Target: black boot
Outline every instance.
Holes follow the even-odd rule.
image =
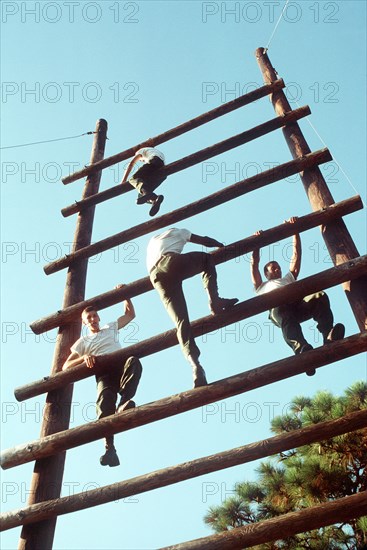
[[[120,462],[115,448],[114,445],[108,445],[110,446],[106,446],[106,450],[105,454],[100,457],[100,464],[103,466],[109,465],[107,466],[114,467],[120,465]]]
[[[222,313],[227,310],[232,308],[238,301],[238,299],[237,298],[227,299],[218,297],[210,300],[209,305],[210,310],[213,315],[215,314]]]
[[[164,199],[164,197],[163,195],[159,195],[152,201],[150,201],[148,202],[152,202],[152,207],[150,208],[149,215],[152,216],[153,216],[157,214]]]
[[[120,413],[126,410],[133,408],[137,407],[136,406],[135,402],[132,400],[127,400],[122,396],[118,404],[116,409],[116,413]]]
[[[324,345],[331,342],[339,340],[344,338],[345,332],[345,328],[343,324],[339,323],[337,323],[330,331],[326,336],[324,333]]]

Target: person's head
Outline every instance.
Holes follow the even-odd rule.
[[[278,262],[274,261],[269,261],[264,267],[264,273],[265,277],[269,280],[281,278],[282,276],[281,268]]]
[[[93,306],[89,306],[83,310],[81,316],[83,324],[86,325],[91,332],[99,332],[100,328],[99,326],[100,320],[99,314]]]

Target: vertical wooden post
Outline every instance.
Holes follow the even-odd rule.
[[[32,504],[52,498],[58,498],[61,493],[65,459],[65,453],[61,453],[52,457],[36,461],[31,482],[30,495],[28,503]],[[67,429],[69,425],[73,386],[71,384],[64,388],[53,391],[47,395],[41,431],[41,437],[46,436]],[[52,550],[56,522],[56,518],[23,527],[19,543],[18,550]],[[67,274],[63,304],[64,308],[84,299],[88,259],[83,259],[70,268]],[[77,322],[59,330],[56,343],[51,373],[53,374],[61,370],[63,364],[70,352],[70,347],[80,335],[81,322]],[[78,215],[73,245],[73,251],[89,245],[91,241],[95,206]],[[90,162],[91,164],[103,159],[107,132],[107,122],[102,119],[97,121]],[[83,192],[83,199],[98,192],[101,175],[101,170],[87,178]]]
[[[334,265],[338,265],[359,256],[359,253],[342,219],[330,223],[321,227],[322,235],[324,239],[329,253]],[[335,202],[319,168],[315,167],[301,171],[300,176],[313,210],[318,210],[330,205]],[[365,276],[352,282],[342,283],[360,330],[367,330],[367,277]],[[297,122],[288,125],[283,128],[283,133],[293,158],[298,158],[310,153],[310,149]],[[269,84],[277,79],[277,74],[270,61],[264,48],[258,48],[255,53],[259,66],[264,78],[265,83]],[[292,110],[284,92],[280,90],[271,94],[271,99],[274,109],[278,115],[283,115]]]

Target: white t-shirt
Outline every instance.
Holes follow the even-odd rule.
[[[147,147],[148,148],[142,148],[135,153],[138,154],[142,155],[142,157],[141,161],[144,163],[150,163],[153,158],[156,157],[160,158],[163,162],[165,162],[165,158],[162,152],[155,148],[151,148]]]
[[[71,347],[71,351],[76,352],[81,356],[86,355],[95,355],[97,356],[107,354],[121,349],[118,336],[118,329],[117,320],[102,327],[100,331],[96,333],[89,333],[88,335],[80,337]]]
[[[295,282],[295,278],[291,272],[288,272],[284,277],[275,279],[269,280],[261,284],[255,291],[257,294],[261,295],[269,292],[273,290],[294,282]]]
[[[147,254],[146,263],[148,271],[149,272],[159,259],[163,255],[169,252],[181,253],[185,245],[191,239],[191,232],[186,229],[170,228],[164,232],[153,237],[150,240],[147,247]]]

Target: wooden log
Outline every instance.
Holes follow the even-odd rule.
[[[297,159],[270,169],[243,180],[197,201],[166,214],[123,231],[95,243],[83,249],[45,265],[44,270],[47,275],[54,273],[71,265],[74,261],[91,256],[128,241],[192,216],[239,197],[249,192],[299,172],[309,165],[320,164],[332,160],[327,148],[308,155],[302,159]]]
[[[253,102],[269,94],[274,91],[284,87],[284,83],[281,79],[269,85],[267,84],[259,88],[221,105],[178,126],[154,137],[146,140],[126,150],[97,162],[95,162],[74,173],[61,179],[65,185],[89,175],[96,171],[98,171],[134,156],[135,152],[142,147],[153,147],[170,140],[228,113]]]
[[[264,543],[284,539],[303,532],[309,531],[330,525],[347,522],[365,515],[367,504],[367,490],[360,493],[320,504],[295,512],[291,512],[278,517],[241,527],[234,528],[228,531],[214,535],[163,548],[159,550],[240,550]]]
[[[321,228],[321,232],[334,265],[337,265],[360,255],[357,248],[343,220],[338,220]],[[300,175],[303,185],[313,210],[318,210],[335,202],[323,176],[319,168],[315,166],[305,169]],[[367,275],[359,280],[354,281],[352,286],[349,282],[344,282],[343,287],[352,309],[360,330],[367,330]],[[293,122],[282,129],[288,146],[294,158],[302,157],[311,151],[297,122]],[[264,48],[258,48],[255,53],[261,71],[266,83],[270,83],[277,79],[275,70],[274,70]],[[271,98],[274,109],[278,115],[288,112],[291,108],[284,92],[280,90],[272,94]]]
[[[56,498],[60,495],[62,485],[65,457],[65,452],[36,462],[30,488],[29,504],[42,501],[49,497]],[[41,431],[41,436],[48,436],[53,433],[67,429],[69,425],[73,388],[72,384],[60,388],[48,395],[45,406]],[[18,550],[47,550],[52,548],[53,541],[56,524],[56,518],[47,521],[24,527],[21,533]],[[74,264],[67,274],[64,296],[64,308],[84,299],[88,261],[83,260]],[[70,352],[70,347],[75,340],[75,329],[80,333],[81,324],[80,319],[75,325],[59,330],[55,347],[52,369],[52,375],[60,371],[63,364]],[[73,251],[89,245],[91,241],[94,213],[94,208],[78,216],[74,236]],[[97,121],[91,156],[91,162],[99,161],[103,157],[107,131],[107,122],[101,119]],[[98,191],[101,175],[100,171],[87,179],[83,192],[85,198]]]
[[[279,117],[273,119],[244,132],[201,150],[169,164],[159,171],[167,176],[177,172],[188,168],[227,151],[233,148],[237,147],[277,129],[283,126],[310,114],[310,108],[306,106]],[[127,193],[134,188],[128,183],[125,185],[118,185],[101,192],[94,196],[84,200],[75,202],[61,210],[64,217],[68,216],[91,206],[105,201],[111,198]]]
[[[349,214],[363,208],[363,204],[359,195],[332,205],[319,211],[302,216],[292,225],[283,223],[265,231],[259,236],[253,235],[224,247],[211,252],[215,264],[219,264],[238,257],[251,251],[255,248],[260,248],[290,236],[295,232],[302,232],[322,224],[326,224],[338,217]],[[51,314],[31,323],[30,327],[35,334],[40,334],[57,327],[70,323],[79,316],[85,307],[94,306],[98,311],[127,299],[149,291],[153,289],[148,276],[126,285],[121,289],[115,289],[93,297]]]
[[[134,478],[66,497],[57,499],[44,503],[5,513],[0,516],[0,530],[11,529],[20,525],[31,523],[40,519],[44,520],[54,516],[73,512],[156,489],[214,472],[263,458],[340,435],[367,427],[367,410],[353,412],[340,418],[278,435],[226,451],[218,453],[145,474]]]
[[[360,333],[310,351],[306,353],[279,360],[212,383],[206,386],[187,391],[126,411],[122,414],[117,414],[80,426],[5,450],[1,455],[1,467],[5,469],[19,465],[88,443],[92,441],[166,418],[230,397],[303,373],[312,367],[316,369],[327,364],[344,359],[363,352],[367,350],[367,333]]]
[[[195,337],[201,336],[275,307],[298,300],[311,293],[337,285],[346,280],[351,280],[358,277],[363,273],[367,272],[367,255],[362,257],[297,281],[268,293],[243,301],[230,310],[219,315],[203,317],[191,323],[192,330]],[[15,389],[14,393],[17,400],[22,401],[73,382],[92,376],[94,373],[83,364],[73,368],[22,386]],[[105,361],[107,365],[112,361],[122,361],[133,355],[140,358],[163,350],[178,344],[176,333],[176,328],[104,356],[99,356],[98,360],[99,368],[103,370]]]

